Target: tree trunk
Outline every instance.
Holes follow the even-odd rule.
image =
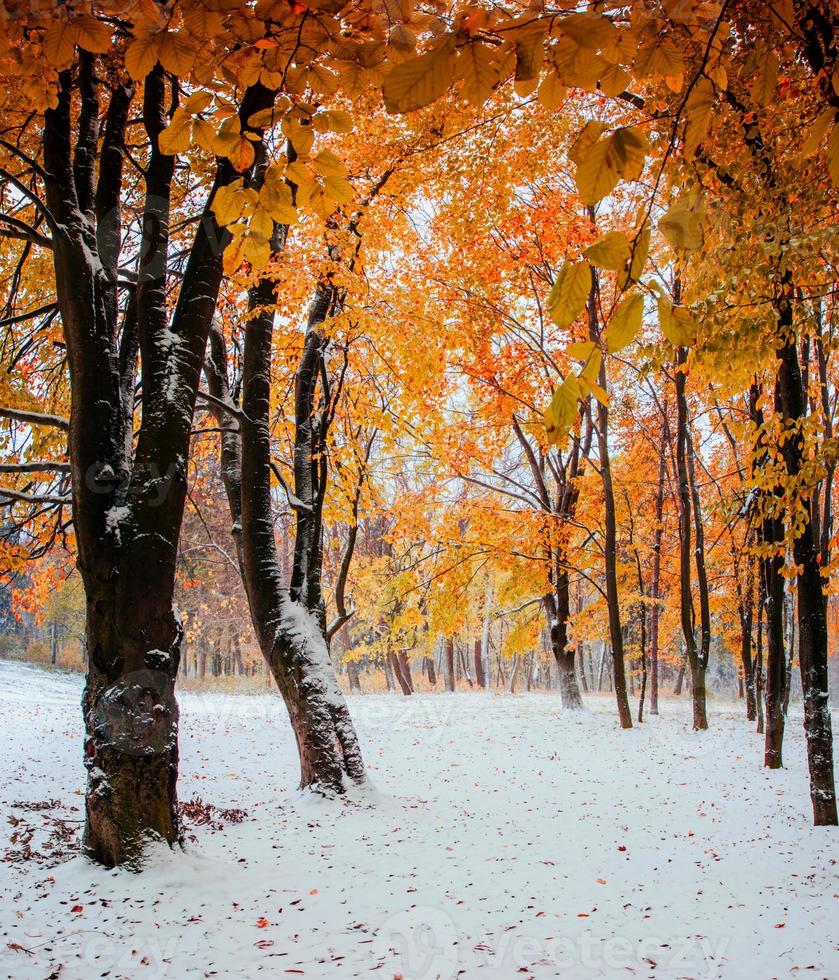
[[[575,665],[575,651],[568,641],[568,621],[570,617],[570,596],[568,571],[563,567],[556,567],[555,572],[556,581],[554,591],[543,596],[543,605],[547,615],[550,632],[551,647],[557,666],[558,681],[563,709],[580,710],[584,707],[577,679]]]
[[[456,687],[455,678],[455,666],[454,639],[448,636],[445,640],[444,663],[445,684],[447,692],[454,692]]]
[[[400,657],[392,651],[389,651],[387,655],[391,668],[391,670],[403,694],[407,696],[413,693],[411,684],[404,672],[402,663]]]
[[[69,68],[59,74],[56,105],[44,115],[44,172],[57,294],[71,380],[69,446],[78,564],[86,595],[85,642],[89,658],[83,703],[87,781],[84,853],[104,865],[140,868],[146,846],[153,841],[177,842],[178,709],[173,687],[179,667],[182,627],[174,606],[175,567],[186,492],[186,460],[200,371],[222,274],[222,253],[227,240],[215,223],[211,207],[213,194],[237,175],[227,160],[217,162],[215,181],[191,246],[173,313],[169,309],[169,205],[175,158],[160,153],[157,138],[166,124],[167,80],[158,63],[144,82],[142,122],[151,147],[145,166],[145,194],[136,288],[122,308],[118,282],[123,238],[120,222],[124,137],[134,93],[133,84],[114,82],[100,140],[99,81],[95,56],[81,51],[76,75]],[[245,93],[240,112],[241,128],[261,140],[246,120],[273,102],[273,93],[256,84]],[[134,439],[134,397],[139,351],[142,355],[142,421]]]
[[[623,638],[617,577],[617,534],[615,505],[608,440],[609,407],[598,400],[597,404],[598,422],[598,453],[604,497],[605,536],[604,557],[607,603],[612,657],[614,689],[621,728],[626,729],[632,728],[632,717],[627,694]],[[592,285],[587,304],[590,339],[599,343],[599,331],[597,309],[597,275],[592,272]],[[603,357],[599,370],[599,385],[607,391],[606,363]],[[588,214],[594,222],[593,208]]]
[[[486,689],[486,679],[484,671],[482,648],[482,642],[480,638],[474,640],[473,654],[476,682],[479,688]]]
[[[799,649],[800,670],[804,702],[804,718],[814,822],[817,826],[837,824],[837,810],[833,764],[833,747],[828,685],[828,649],[827,606],[819,560],[819,552],[811,521],[805,520],[794,542],[793,549],[797,568]],[[789,339],[779,353],[778,390],[785,421],[801,422],[805,414],[804,399],[796,344]],[[798,477],[803,464],[804,446],[802,433],[798,430],[786,439],[784,453],[788,473],[793,480]],[[780,310],[782,325],[792,326],[791,294],[781,299]]]
[[[274,283],[263,278],[251,289],[250,308],[254,312],[245,331],[242,391],[241,505],[244,578],[253,622],[261,650],[284,699],[296,737],[300,760],[300,785],[328,795],[345,791],[350,783],[363,783],[366,777],[357,736],[330,660],[326,637],[325,609],[321,591],[322,541],[321,510],[326,481],[325,462],[320,442],[324,435],[315,394],[322,372],[325,343],[318,329],[329,312],[334,295],[331,286],[320,286],[309,310],[309,320],[295,385],[295,439],[294,466],[297,515],[294,562],[290,584],[286,587],[280,567],[274,534],[271,492],[271,459],[270,410]],[[273,252],[282,252],[286,230],[274,228]]]
[[[685,374],[686,352],[684,348],[677,348],[675,379],[677,410],[676,460],[679,495],[680,577],[680,618],[691,679],[693,718],[693,729],[703,730],[708,728],[706,705],[705,670],[708,661],[703,655],[705,651],[705,607],[707,595],[699,597],[702,607],[702,644],[699,651],[696,646],[692,580],[692,485],[689,468],[689,426],[687,402],[685,391]],[[697,520],[694,510],[694,526],[701,526],[701,520]],[[695,548],[699,552],[699,541]]]
[[[514,654],[512,660],[512,665],[509,683],[509,693],[514,694],[520,668],[521,658],[519,654]]]
[[[659,683],[659,623],[661,611],[660,600],[660,585],[661,551],[663,535],[663,510],[666,473],[667,420],[666,413],[661,429],[660,455],[656,501],[651,591],[652,600],[650,630],[650,715],[658,715]]]

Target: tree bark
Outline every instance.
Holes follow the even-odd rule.
[[[805,520],[793,544],[794,559],[797,567],[799,648],[800,669],[804,702],[804,724],[806,736],[811,798],[815,825],[837,825],[837,810],[833,764],[833,746],[828,684],[828,651],[827,606],[819,560],[819,546],[810,520]],[[800,425],[805,415],[804,397],[796,345],[790,337],[779,352],[778,389],[784,421]],[[784,452],[787,471],[792,481],[798,477],[803,463],[805,441],[799,427],[785,439]],[[792,327],[791,296],[781,297],[779,305],[781,326]]]
[[[449,692],[455,692],[455,665],[454,640],[451,636],[445,639],[444,662],[444,669],[446,690]]]
[[[173,602],[178,540],[186,492],[186,462],[199,375],[222,274],[223,235],[215,223],[210,204],[217,189],[237,176],[228,161],[218,161],[215,180],[190,250],[174,312],[168,310],[169,198],[175,159],[159,153],[157,139],[166,123],[166,77],[158,64],[144,81],[142,120],[151,148],[146,164],[144,208],[137,285],[122,309],[117,273],[120,268],[123,141],[134,91],[131,83],[114,83],[100,139],[99,83],[95,56],[81,51],[78,64],[78,112],[74,112],[74,76],[70,69],[60,72],[57,102],[44,116],[44,180],[53,244],[56,290],[64,333],[71,384],[69,439],[78,563],[86,595],[85,643],[90,657],[83,703],[87,781],[84,853],[104,865],[141,868],[146,847],[153,841],[177,842],[178,709],[174,691],[183,631]],[[240,112],[244,131],[252,113],[273,103],[273,93],[257,85],[246,91]],[[142,421],[134,443],[134,393],[138,351],[142,351]]]
[[[668,423],[666,413],[661,426],[660,456],[656,497],[655,521],[651,589],[652,600],[650,628],[650,715],[659,715],[658,701],[659,695],[659,623],[661,611],[660,600],[660,585],[661,551],[663,536],[663,513],[666,470],[666,454]]]
[[[286,587],[279,564],[272,518],[270,409],[274,282],[263,278],[251,289],[250,308],[254,313],[245,331],[242,396],[241,501],[244,581],[259,645],[286,704],[297,741],[301,769],[300,786],[328,795],[344,792],[350,784],[364,783],[366,776],[357,735],[331,665],[326,637],[325,609],[321,589],[322,541],[321,510],[325,485],[325,464],[319,441],[323,436],[315,393],[321,374],[324,341],[318,329],[330,308],[331,286],[320,286],[312,304],[295,386],[296,426],[294,464],[297,525],[291,583]],[[286,230],[277,227],[272,245],[276,253],[282,252]]]
[[[561,700],[564,709],[574,711],[583,709],[583,702],[577,678],[575,666],[575,651],[568,641],[568,623],[570,611],[569,577],[566,569],[562,568],[555,571],[556,579],[555,590],[544,597],[543,602],[547,612],[550,629],[551,648],[556,662]]]
[[[597,401],[599,462],[604,496],[605,537],[604,555],[607,605],[612,656],[614,689],[621,728],[626,729],[632,728],[632,717],[627,693],[623,636],[620,612],[620,602],[617,579],[617,535],[614,493],[611,471],[608,438],[609,410],[607,406]],[[599,337],[596,303],[596,277],[593,273],[594,280],[588,302],[590,338],[597,341]],[[604,390],[608,390],[604,358],[600,363],[599,384]]]
[[[479,637],[474,640],[473,654],[476,684],[482,689],[486,688],[486,679],[484,669],[482,651],[482,642]]]
[[[677,414],[676,459],[679,493],[680,575],[680,618],[691,678],[693,718],[694,730],[707,730],[706,690],[705,675],[709,636],[709,615],[707,611],[707,583],[704,590],[700,581],[701,631],[700,649],[696,645],[692,583],[692,511],[694,528],[701,529],[701,517],[691,505],[696,502],[695,481],[690,480],[690,442],[688,412],[685,390],[685,377],[686,350],[678,347],[675,375]],[[700,540],[696,541],[697,571],[704,570],[704,554],[700,554]]]

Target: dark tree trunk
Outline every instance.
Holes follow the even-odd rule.
[[[666,471],[666,455],[668,423],[666,413],[661,429],[660,455],[656,501],[651,591],[652,605],[650,615],[650,714],[658,716],[659,680],[659,624],[661,609],[659,602],[660,594],[661,551],[663,535],[663,514]],[[667,409],[665,402],[665,413]]]
[[[226,240],[216,226],[210,206],[214,192],[236,175],[228,161],[218,162],[214,186],[193,240],[173,314],[168,311],[169,199],[175,160],[158,152],[157,139],[166,122],[166,78],[157,64],[144,84],[142,121],[152,148],[146,163],[142,239],[136,288],[121,312],[118,276],[120,266],[123,142],[134,86],[117,82],[112,89],[100,141],[99,82],[94,55],[79,54],[77,115],[73,109],[73,75],[69,69],[59,75],[57,105],[44,114],[45,186],[53,244],[57,299],[64,331],[71,383],[69,438],[78,562],[86,597],[85,641],[89,656],[83,707],[86,733],[85,758],[88,775],[83,852],[104,865],[140,868],[148,842],[179,840],[177,812],[178,709],[173,688],[179,665],[182,630],[174,605],[175,566],[186,488],[186,461],[199,376],[222,273],[221,254]],[[252,113],[271,104],[273,94],[257,85],[245,94],[240,116],[244,130]],[[135,445],[133,423],[138,351],[142,352],[142,420]],[[178,357],[170,356],[174,337]]]
[[[433,688],[436,684],[437,679],[433,657],[425,657],[424,662],[429,683]]]
[[[765,735],[764,695],[763,641],[763,614],[765,604],[763,586],[761,577],[758,584],[758,602],[756,636],[756,651],[754,671],[755,675],[755,694],[757,713],[756,733]]]
[[[750,581],[741,598],[739,605],[739,614],[741,626],[741,647],[742,685],[744,689],[746,704],[747,719],[753,722],[756,718],[755,665],[752,655],[752,638],[754,621],[753,586]]]
[[[760,560],[760,592],[762,599],[761,617],[765,623],[765,732],[764,765],[769,768],[781,768],[783,763],[782,751],[784,730],[783,697],[785,670],[785,647],[783,629],[783,606],[784,602],[783,553],[784,532],[778,493],[762,493],[762,516],[759,528],[759,542],[766,553]],[[757,467],[762,466],[767,458],[768,448],[763,430],[763,416],[758,406],[758,389],[753,385],[750,394],[750,413],[757,430]],[[778,395],[776,391],[776,408]]]
[[[391,650],[387,655],[393,675],[396,679],[403,694],[407,696],[413,693],[412,687],[408,677],[405,675],[402,662],[399,656]]]
[[[328,285],[319,287],[309,312],[309,320],[295,386],[296,427],[294,465],[297,524],[291,583],[286,586],[280,569],[272,519],[270,409],[274,282],[263,278],[251,291],[250,304],[255,313],[245,331],[241,433],[241,504],[244,580],[258,642],[285,702],[297,740],[301,771],[300,786],[330,795],[366,779],[358,738],[331,665],[326,637],[325,609],[321,589],[322,543],[321,511],[326,480],[325,461],[321,446],[325,408],[317,404],[316,390],[322,375],[325,342],[318,329],[330,310],[335,291]],[[282,251],[285,230],[277,228],[273,239],[274,252]]]
[[[679,494],[680,568],[680,616],[691,679],[694,730],[707,730],[706,689],[705,676],[709,636],[707,630],[707,584],[703,594],[700,580],[701,630],[700,649],[696,645],[692,583],[692,510],[694,528],[701,529],[701,517],[692,506],[696,499],[695,484],[690,477],[690,442],[688,412],[685,390],[685,373],[686,351],[680,347],[677,352],[675,379],[677,410],[676,459]],[[700,554],[700,540],[695,543],[697,570],[704,572],[704,554]]]
[[[455,692],[455,666],[454,639],[450,637],[445,639],[444,669],[446,690],[450,692]]]
[[[620,612],[620,601],[617,579],[617,534],[614,492],[611,471],[608,438],[609,410],[607,406],[597,402],[598,426],[599,463],[604,496],[605,539],[604,558],[607,602],[612,658],[614,689],[621,728],[628,729],[632,727],[632,717],[627,692],[623,636]],[[599,341],[599,335],[596,302],[596,282],[593,283],[588,302],[589,330],[591,339]],[[599,383],[603,390],[607,390],[605,358],[600,363]]]
[[[811,521],[805,521],[793,543],[794,557],[797,568],[799,648],[800,669],[804,702],[804,718],[814,822],[817,826],[837,824],[837,810],[833,764],[833,747],[828,685],[828,654],[827,607],[819,559],[819,549]],[[796,345],[788,340],[779,353],[778,392],[785,421],[801,422],[806,414]],[[804,459],[804,441],[799,430],[785,440],[784,453],[787,470],[791,479],[798,478]],[[781,299],[779,306],[781,325],[792,329],[791,293]]]

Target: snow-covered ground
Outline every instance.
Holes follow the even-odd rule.
[[[79,837],[83,780],[78,678],[0,662],[0,805],[7,862],[0,864],[0,974],[23,978],[274,976],[418,978],[604,977],[771,978],[795,975],[839,978],[839,833],[811,827],[800,718],[790,718],[786,770],[770,773],[761,767],[761,743],[734,704],[715,708],[709,733],[690,732],[688,702],[666,702],[662,715],[627,733],[618,730],[610,698],[591,698],[583,716],[563,715],[555,696],[474,694],[353,697],[351,703],[376,791],[340,803],[302,796],[294,790],[297,773],[292,736],[281,701],[275,696],[182,695],[180,797],[247,812],[245,819],[192,827],[193,840],[182,854],[162,850],[143,874],[97,870],[76,856],[64,862],[14,859],[34,827],[29,846],[44,854],[73,848],[62,839]],[[43,810],[22,805],[58,801]]]

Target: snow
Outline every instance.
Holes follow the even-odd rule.
[[[567,977],[744,978],[839,976],[837,830],[812,828],[800,718],[793,707],[784,751],[788,769],[772,772],[761,768],[761,742],[735,704],[712,704],[711,730],[693,734],[688,700],[664,700],[662,715],[628,732],[619,731],[610,697],[589,697],[584,714],[562,714],[557,694],[509,695],[460,692],[455,694],[350,696],[374,789],[358,788],[343,802],[298,793],[294,740],[278,696],[182,694],[180,798],[248,812],[243,821],[194,826],[185,852],[158,849],[143,874],[103,871],[75,857],[61,864],[9,861],[0,865],[0,974],[20,978],[264,976],[449,978]],[[53,817],[79,821],[83,810],[81,678],[0,662],[0,727],[5,765],[0,773],[0,807],[8,838],[8,816],[36,825],[32,847],[42,847]],[[53,810],[14,806],[56,800]]]

